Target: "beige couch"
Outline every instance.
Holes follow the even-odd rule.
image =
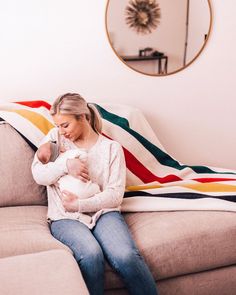
[[[78,267],[70,250],[51,236],[46,219],[46,195],[45,188],[37,185],[32,178],[30,168],[34,152],[21,136],[10,126],[4,123],[0,125],[0,163],[0,273],[0,295],[7,295],[19,294],[24,295],[38,294],[43,295],[60,295],[88,294],[87,290]],[[206,295],[236,295],[236,213],[222,212],[180,211],[178,212],[162,212],[126,213],[125,217],[134,238],[153,274],[158,286],[160,295],[189,295],[193,294]],[[121,281],[107,264],[105,282],[106,294],[127,294]]]

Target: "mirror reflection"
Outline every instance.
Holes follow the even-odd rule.
[[[208,39],[212,21],[212,16],[210,2],[207,0],[114,0],[108,0],[106,10],[106,25],[107,35],[110,43],[117,56],[127,65],[131,68],[139,72],[149,75],[167,75],[175,73],[191,64],[202,51]]]

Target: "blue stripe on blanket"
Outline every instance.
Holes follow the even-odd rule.
[[[124,198],[137,197],[161,197],[183,199],[188,199],[188,200],[192,199],[211,198],[215,198],[229,201],[234,202],[236,202],[236,195],[213,196],[205,194],[193,193],[184,193],[186,192],[178,193],[172,193],[154,194],[142,191],[131,191],[129,192],[125,192],[124,197]]]

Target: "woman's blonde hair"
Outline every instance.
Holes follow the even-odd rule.
[[[51,106],[50,113],[53,116],[57,114],[68,115],[74,115],[78,120],[82,114],[85,114],[86,118],[89,122],[91,126],[96,133],[101,133],[102,126],[102,122],[101,117],[96,107],[92,104],[86,102],[84,98],[80,95],[76,93],[67,93],[58,97]]]

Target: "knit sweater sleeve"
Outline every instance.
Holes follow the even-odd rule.
[[[117,142],[113,142],[110,148],[110,153],[109,168],[107,180],[102,191],[87,199],[82,199],[78,200],[79,206],[79,212],[96,212],[102,209],[115,208],[119,207],[121,204],[123,199],[125,187],[126,172],[126,168],[124,155],[123,151],[121,147]]]
[[[31,167],[33,177],[36,182],[41,185],[45,185],[45,186],[54,184],[61,176],[66,174],[67,172],[68,174],[66,163],[67,159],[65,157],[56,159],[54,162],[50,162],[46,164],[42,164],[39,160],[37,156],[37,152],[35,154]],[[46,142],[50,141],[57,141],[58,143],[58,129],[54,128],[44,137],[40,144],[41,145]]]

